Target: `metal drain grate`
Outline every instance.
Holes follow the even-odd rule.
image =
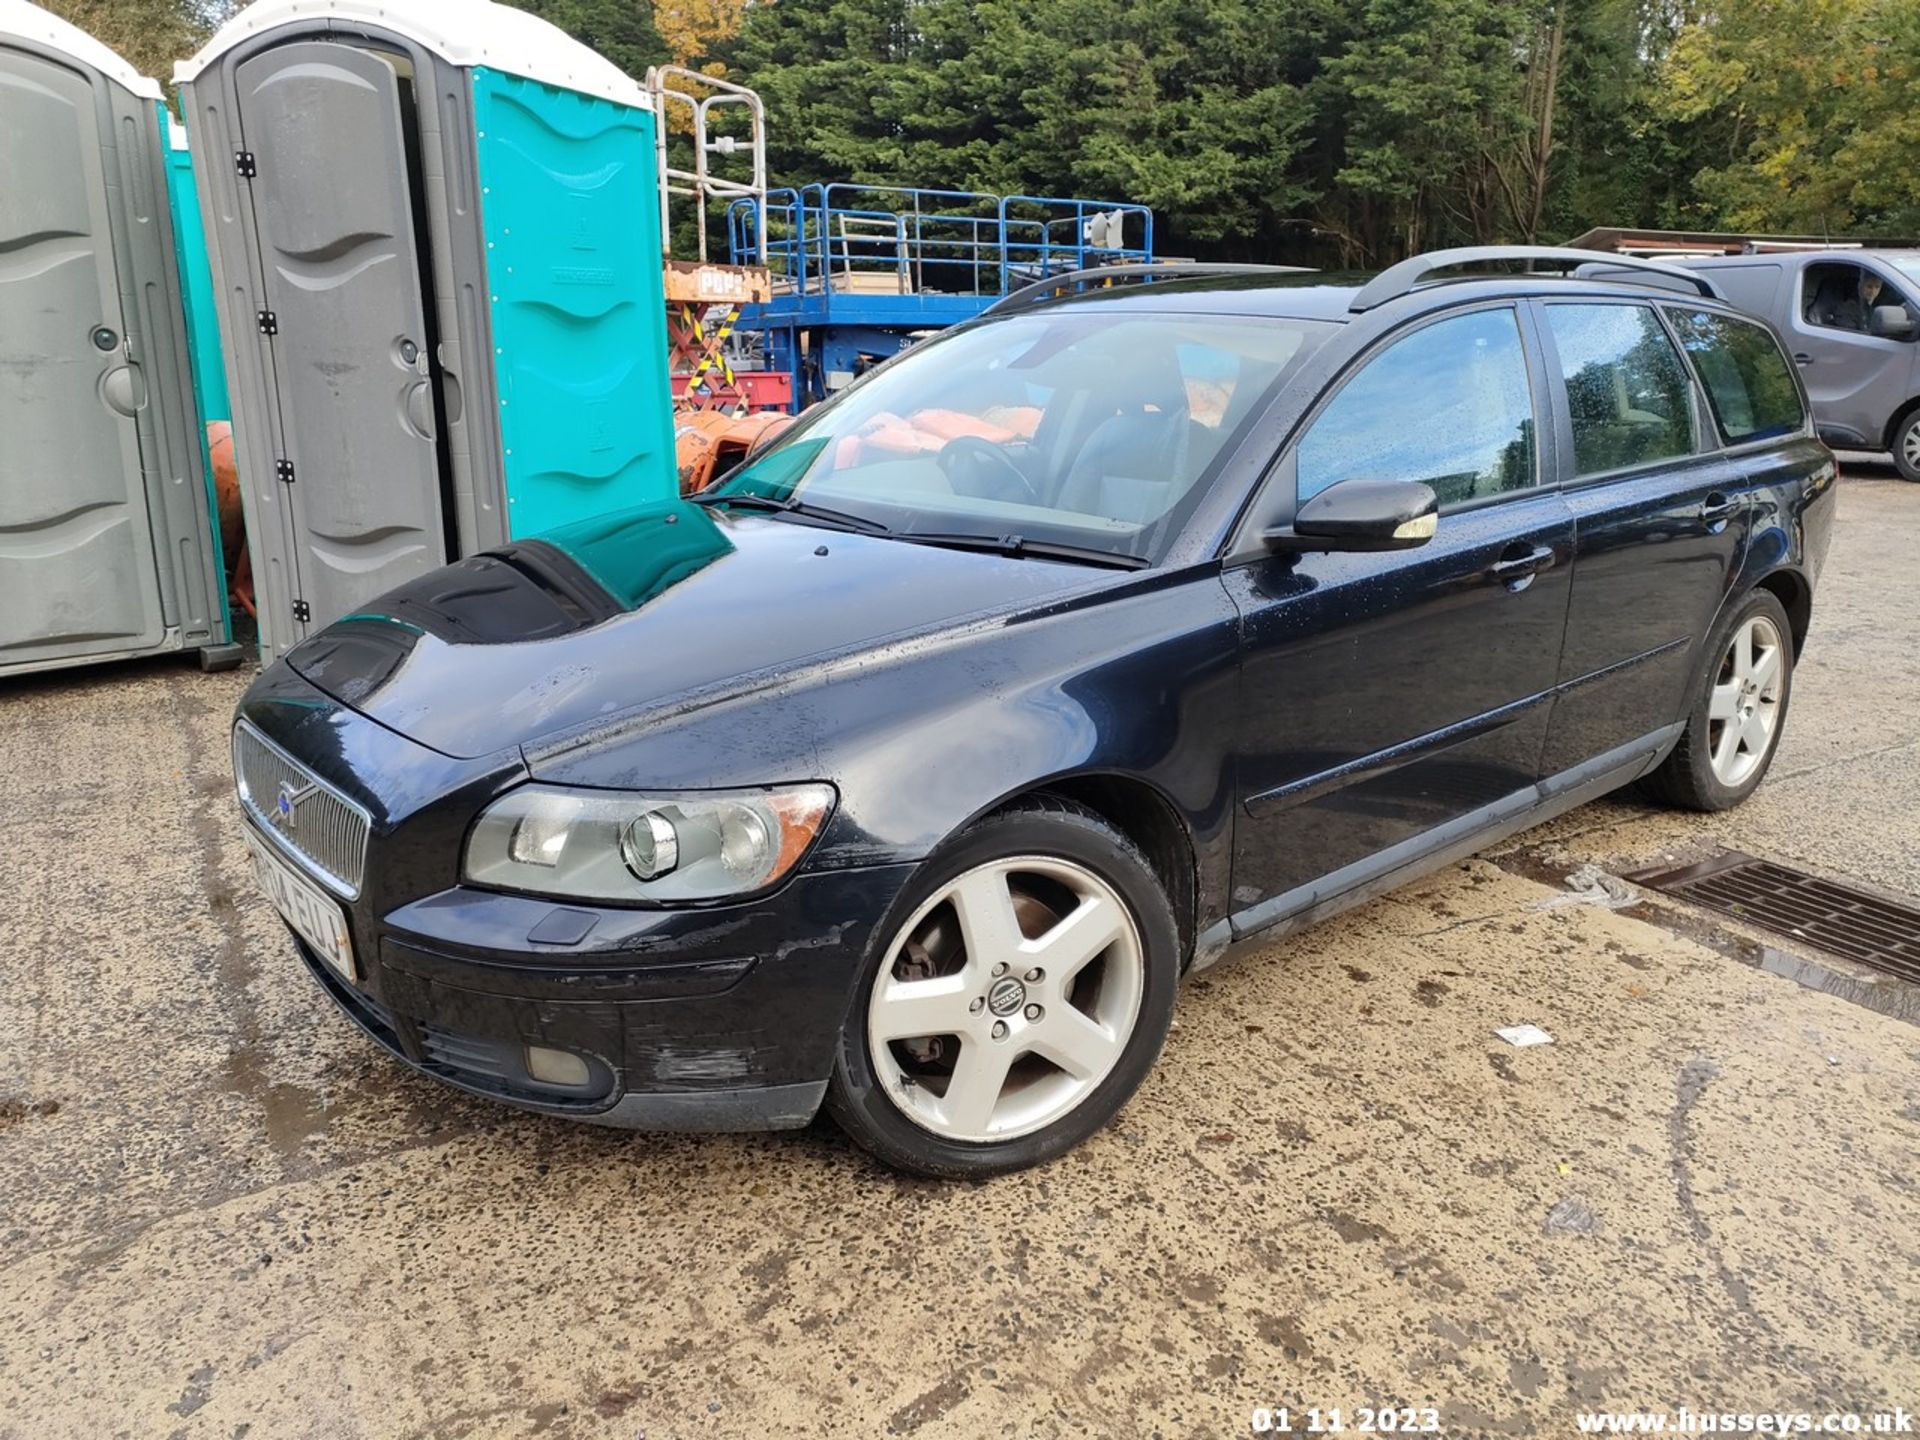
[[[1875,895],[1732,850],[1705,862],[1680,868],[1642,872],[1625,877],[1639,885],[1680,898],[1915,983],[1920,983],[1920,910]]]

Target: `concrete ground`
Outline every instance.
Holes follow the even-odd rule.
[[[656,1138],[521,1116],[413,1077],[372,1047],[314,991],[249,877],[230,788],[224,730],[245,676],[208,677],[170,661],[0,685],[0,1436],[356,1437],[361,1436],[1241,1436],[1255,1406],[1433,1406],[1447,1435],[1571,1433],[1576,1408],[1920,1410],[1920,1035],[1910,992],[1773,952],[1668,900],[1616,911],[1552,902],[1583,861],[1620,871],[1726,844],[1906,894],[1920,893],[1920,674],[1910,633],[1920,605],[1920,491],[1870,469],[1843,485],[1840,525],[1778,765],[1739,813],[1700,819],[1607,801],[1191,985],[1161,1066],[1113,1127],[1054,1167],[974,1187],[909,1182],[877,1169],[828,1128],[774,1137]],[[1556,1044],[1516,1051],[1490,1032],[1517,1020],[1545,1025]]]

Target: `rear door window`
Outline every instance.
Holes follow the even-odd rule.
[[[1534,415],[1526,361],[1514,310],[1499,308],[1471,312],[1436,321],[1391,344],[1347,383],[1314,422],[1296,449],[1298,496],[1301,502],[1336,483],[1357,478],[1424,482],[1445,506],[1537,485]]]
[[[1691,383],[1678,354],[1649,306],[1629,303],[1551,303],[1543,311],[1557,352],[1571,416],[1576,476],[1585,477],[1687,456],[1695,452]]]
[[[1786,358],[1772,334],[1757,324],[1709,311],[1669,310],[1668,314],[1707,391],[1712,410],[1727,443],[1737,444],[1799,432],[1806,421],[1799,390]]]

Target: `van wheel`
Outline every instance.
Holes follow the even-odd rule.
[[[1081,1142],[1113,1118],[1150,1071],[1169,1029],[1181,960],[1174,914],[1152,866],[1129,840],[1089,809],[1061,798],[1040,796],[983,819],[926,860],[882,926],[845,1023],[826,1105],[854,1140],[891,1166],[932,1177],[978,1179],[1046,1162]]]
[[[1644,780],[1642,788],[1654,798],[1679,807],[1708,812],[1728,809],[1746,799],[1762,781],[1776,752],[1791,693],[1793,654],[1790,623],[1781,602],[1768,590],[1756,589],[1735,605],[1714,633],[1680,741],[1662,765]]]
[[[1920,483],[1920,408],[1916,408],[1901,424],[1894,437],[1891,451],[1894,464],[1901,477],[1910,482]]]

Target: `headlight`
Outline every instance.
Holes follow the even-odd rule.
[[[476,885],[562,897],[669,904],[752,894],[775,883],[795,867],[830,815],[836,796],[830,785],[815,783],[767,789],[645,794],[528,785],[508,793],[482,813],[467,841],[463,877]]]

